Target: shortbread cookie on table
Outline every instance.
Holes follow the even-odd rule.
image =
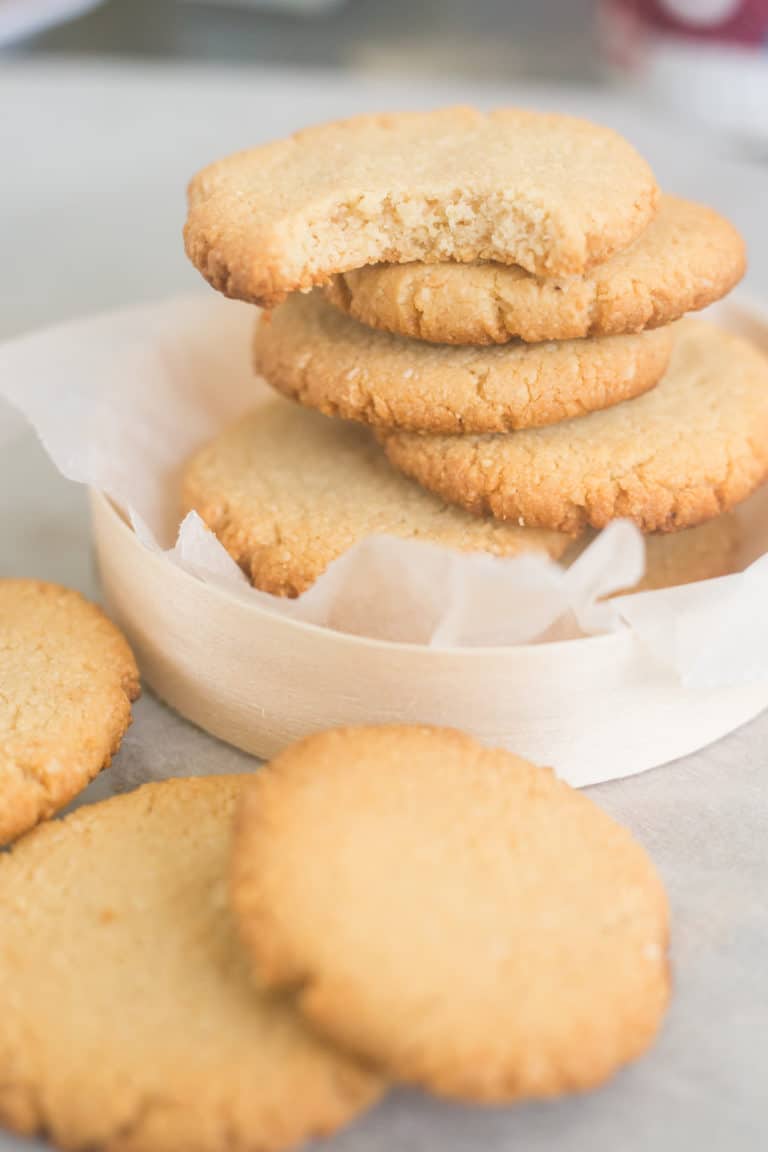
[[[577,275],[633,242],[657,211],[658,190],[651,170],[630,144],[611,130],[571,117],[505,107],[490,113],[459,107],[435,111],[363,116],[308,128],[290,137],[227,157],[199,172],[191,182],[185,238],[188,256],[213,286],[230,296],[261,304],[273,304],[289,292],[325,282],[333,274],[377,262],[497,260],[542,275]]]
[[[486,748],[461,733],[444,729],[393,726],[337,730],[310,737],[287,749],[257,775],[244,793],[237,817],[231,881],[235,916],[261,986],[294,992],[301,1011],[318,1031],[376,1064],[392,1078],[416,1083],[446,1096],[492,1101],[549,1096],[595,1086],[649,1047],[669,1000],[667,903],[661,882],[640,844],[580,792],[508,752]]]
[[[336,275],[324,291],[334,305],[366,325],[436,343],[474,344],[505,343],[518,337],[530,342],[622,334],[665,325],[690,311],[701,309],[726,295],[739,282],[746,268],[745,244],[739,233],[728,221],[708,207],[668,195],[662,197],[658,213],[633,244],[582,276],[543,280],[518,267],[495,263],[379,264]]]
[[[10,841],[66,805],[111,761],[131,720],[131,702],[140,694],[137,665],[124,637],[99,609],[76,592],[53,584],[27,579],[4,579],[0,581],[0,845]]]
[[[531,531],[470,515],[441,501],[392,469],[381,449],[367,431],[276,400],[260,406],[198,451],[186,465],[183,482],[183,510],[196,510],[257,587],[274,594],[296,596],[308,588],[334,560],[355,543],[374,533],[431,541],[467,552],[487,552],[504,557],[533,551],[559,558],[570,542],[568,535]]]
[[[645,537],[646,569],[643,577],[638,583],[617,593],[617,595],[668,588],[728,575],[737,570],[739,550],[743,542],[743,530],[737,514],[732,512],[714,518],[698,526],[673,533],[655,533]],[[569,548],[562,561],[566,566],[574,562],[594,538],[594,533],[587,532]]]
[[[666,532],[696,525],[720,514],[749,496],[768,477],[768,359],[744,339],[701,321],[682,320],[679,325],[670,367],[664,379],[651,392],[617,406],[557,425],[498,436],[430,436],[397,431],[379,430],[391,462],[405,473],[445,499],[478,514],[488,514],[526,526],[576,532],[588,525],[599,528],[616,518],[629,517],[645,532]]]
[[[500,347],[442,347],[372,329],[334,309],[317,290],[308,295],[296,294],[257,321],[254,344],[254,366],[275,389],[304,405],[346,419],[416,431],[444,433],[508,431],[558,422],[629,399],[656,385],[667,367],[673,343],[674,325],[649,333],[531,345],[519,341]]]
[[[311,1033],[285,999],[262,994],[254,987],[229,913],[226,883],[234,806],[246,778],[218,777],[166,781],[88,808],[38,829],[0,859],[0,1123],[28,1136],[39,1132],[73,1152],[99,1148],[140,1152],[220,1152],[225,1148],[267,1151],[290,1147],[313,1134],[331,1132],[373,1101],[382,1091],[382,1081]]]

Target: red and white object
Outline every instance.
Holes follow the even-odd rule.
[[[768,0],[600,0],[600,27],[603,50],[611,68],[640,86],[668,108],[702,121],[747,142],[768,145]]]

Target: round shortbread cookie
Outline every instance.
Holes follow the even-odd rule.
[[[657,215],[632,245],[582,277],[539,279],[520,268],[497,263],[385,264],[369,266],[338,275],[324,291],[335,306],[365,324],[386,331],[437,343],[481,345],[507,342],[517,337],[530,342],[614,335],[663,326],[690,311],[701,309],[726,295],[742,277],[747,266],[744,240],[729,222],[706,206],[664,195]]]
[[[118,748],[131,719],[131,703],[139,694],[139,672],[126,640],[100,609],[73,591],[52,584],[26,579],[0,579],[0,846],[68,804],[107,765]]]
[[[72,1151],[101,1148],[124,1152],[218,1152],[225,1148],[261,1152],[288,1147],[313,1134],[332,1131],[372,1101],[381,1091],[380,1080],[314,1036],[285,999],[262,994],[253,986],[229,912],[226,882],[234,807],[246,776],[169,780],[88,808],[38,829],[0,861],[0,1123],[24,1134],[42,1133]]]
[[[531,531],[474,516],[445,504],[392,469],[380,447],[366,431],[277,400],[257,408],[196,453],[184,468],[183,501],[185,511],[196,510],[257,587],[274,594],[294,597],[308,588],[338,556],[366,537],[378,533],[429,541],[467,552],[487,552],[503,556],[539,551],[559,558],[571,540],[564,534]]]
[[[742,527],[736,513],[726,513],[700,525],[674,533],[652,534],[645,537],[646,559],[646,572],[638,583],[615,594],[619,595],[668,588],[724,576],[736,571],[739,549],[743,541]],[[567,566],[574,562],[594,538],[594,533],[586,532],[581,539],[575,542],[564,556],[562,562]]]
[[[666,377],[649,393],[608,410],[546,428],[527,430],[503,436],[433,436],[379,430],[390,459],[397,467],[443,498],[478,514],[487,513],[522,525],[576,532],[588,525],[603,527],[614,518],[629,517],[645,532],[670,531],[695,525],[724,512],[748,496],[768,477],[768,360],[744,339],[699,321],[684,320],[680,322],[670,367]]]
[[[227,295],[258,303],[276,303],[288,292],[322,283],[336,273],[378,262],[495,260],[544,275],[577,275],[631,243],[655,214],[659,193],[651,170],[630,144],[611,130],[571,117],[507,108],[488,113],[458,106],[436,111],[363,116],[308,128],[290,137],[225,158],[198,173],[191,182],[185,240],[189,257],[212,285]]]
[[[595,1086],[648,1047],[658,1028],[668,1000],[667,907],[662,885],[642,847],[584,795],[506,751],[488,749],[457,731],[424,727],[372,727],[332,731],[309,737],[280,754],[244,793],[236,824],[232,878],[234,915],[262,986],[294,990],[300,1009],[319,1031],[386,1070],[387,1074],[449,1096],[488,1101],[553,1095]]]
[[[532,345],[519,342],[501,347],[438,346],[368,328],[336,310],[316,291],[309,295],[295,294],[257,322],[254,344],[254,366],[274,388],[302,404],[335,416],[381,426],[440,433],[500,432],[555,423],[632,398],[654,386],[666,371],[673,343],[673,327],[638,334]]]

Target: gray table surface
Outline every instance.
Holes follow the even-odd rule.
[[[414,1093],[399,1092],[330,1145],[339,1152],[452,1152],[557,1149],[561,1152],[617,1152],[758,1149],[768,1146],[767,1094],[768,958],[767,716],[685,761],[591,790],[596,800],[631,827],[653,855],[669,887],[673,913],[674,1001],[660,1040],[651,1055],[590,1097],[507,1109],[479,1110],[435,1103]],[[0,69],[0,156],[0,232],[4,261],[0,334],[6,335],[82,312],[197,286],[181,255],[179,237],[185,178],[201,163],[225,151],[309,121],[354,110],[470,98],[466,90],[377,85],[320,75],[313,77],[62,66],[44,63]],[[97,596],[83,492],[59,478],[33,437],[9,413],[0,411],[0,573],[51,577]],[[640,143],[669,188],[706,199],[728,211],[746,232],[753,256],[752,289],[768,292],[767,171],[720,159],[714,145],[673,126],[664,128],[620,101],[552,92],[522,95],[528,103],[566,104],[623,127]],[[161,774],[250,770],[256,762],[193,729],[146,695],[136,707],[136,721],[112,769],[90,788],[86,800]],[[0,1135],[0,1152],[41,1146]],[[521,94],[499,91],[479,94],[488,101],[512,100]]]

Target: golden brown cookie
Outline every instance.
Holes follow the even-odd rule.
[[[139,679],[135,660],[123,636],[98,608],[73,591],[36,580],[0,579],[0,846],[68,804],[108,764],[118,748],[131,719],[131,702],[139,695]]]
[[[681,320],[668,374],[651,392],[610,409],[550,427],[496,436],[426,436],[413,433],[380,431],[391,462],[438,495],[477,514],[489,514],[524,526],[576,532],[588,525],[600,528],[616,517],[629,517],[645,532],[665,532],[695,525],[720,514],[747,497],[768,477],[768,360],[744,339],[699,321]]]
[[[456,347],[434,345],[368,328],[331,307],[317,290],[309,295],[295,294],[257,323],[254,345],[254,366],[274,388],[300,403],[332,415],[376,425],[439,433],[497,432],[554,423],[631,398],[654,386],[667,368],[673,341],[673,327],[632,335],[531,345],[519,342],[501,347]]]
[[[383,1090],[380,1080],[315,1037],[283,998],[258,993],[250,978],[229,913],[226,882],[233,810],[246,776],[169,780],[88,808],[36,830],[0,861],[0,1123],[24,1134],[42,1133],[72,1152],[101,1148],[122,1152],[216,1152],[226,1148],[262,1152],[289,1147],[313,1134],[333,1131],[372,1101]]]
[[[335,730],[310,737],[282,752],[248,787],[238,811],[232,869],[232,897],[236,920],[262,986],[294,990],[301,1011],[320,1032],[375,1063],[396,1079],[417,1083],[443,1095],[488,1101],[545,1096],[594,1087],[647,1048],[659,1027],[669,995],[666,898],[660,881],[642,847],[583,794],[506,751],[487,749],[458,731],[394,726]]]
[[[535,532],[474,517],[435,498],[391,469],[382,451],[366,431],[277,400],[258,407],[195,454],[186,466],[183,483],[183,510],[196,510],[257,587],[278,595],[296,596],[308,588],[338,556],[366,537],[377,533],[430,541],[467,552],[489,552],[500,557],[535,551],[558,558],[568,546],[570,537],[557,533]]]
[[[668,588],[728,575],[737,570],[739,548],[743,542],[742,526],[736,513],[727,513],[697,526],[674,533],[652,534],[645,537],[646,567],[644,576],[636,585],[616,593],[617,595]],[[562,562],[567,566],[574,562],[594,538],[594,533],[588,532],[570,547]]]
[[[213,286],[229,296],[264,304],[276,303],[288,292],[322,283],[336,273],[378,262],[497,260],[543,275],[577,275],[634,241],[656,211],[659,191],[648,165],[625,140],[611,130],[571,117],[507,108],[488,113],[460,107],[436,111],[363,116],[305,129],[291,137],[227,157],[199,172],[191,182],[185,238],[188,256]]]
[[[507,342],[518,337],[530,342],[613,335],[634,332],[667,324],[687,312],[703,308],[728,293],[742,277],[746,267],[745,243],[730,223],[707,206],[664,195],[658,213],[633,244],[581,277],[540,279],[518,267],[495,263],[377,264],[337,275],[324,291],[332,304],[365,324],[385,331],[439,343],[480,345]]]

